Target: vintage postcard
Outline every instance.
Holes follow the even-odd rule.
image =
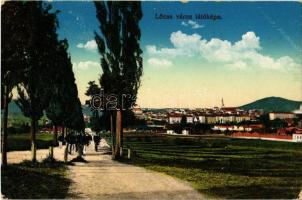
[[[302,1],[78,1],[17,1],[1,0],[1,199],[154,199],[158,200],[231,199],[302,199]]]

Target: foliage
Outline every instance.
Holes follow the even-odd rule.
[[[21,80],[21,84],[18,88],[18,93],[19,95],[17,103],[25,116],[29,117],[33,120],[39,120],[43,115],[43,110],[48,106],[51,87],[50,88],[51,77],[48,75],[52,73],[53,64],[52,60],[55,53],[57,42],[57,36],[56,32],[57,24],[57,19],[56,12],[50,13],[51,8],[50,5],[46,5],[41,2],[24,2],[25,7],[23,11],[27,13],[27,22],[31,28],[30,28],[29,44],[25,50],[24,58],[25,62],[23,66],[25,71]]]
[[[25,72],[23,66],[27,63],[24,55],[29,45],[30,32],[28,20],[28,15],[26,11],[26,4],[19,2],[20,3],[7,1],[1,6],[1,29],[2,27],[1,36],[1,74],[1,86],[3,90],[3,85],[7,85],[9,88],[9,93],[15,85],[19,83],[23,73]],[[1,98],[3,101],[3,93],[1,93]]]
[[[92,108],[92,105],[89,105],[92,112],[92,115],[90,121],[90,125],[91,129],[97,133],[100,131],[101,131],[101,119],[99,115],[99,111]],[[100,95],[101,90],[99,86],[94,82],[96,81],[89,81],[88,84],[87,90],[85,94],[86,96],[90,97],[90,103],[93,96],[98,95]],[[102,103],[104,102],[99,102]]]
[[[30,136],[28,133],[24,133],[22,134],[12,134],[8,135],[8,151],[15,151],[30,150],[31,147]],[[42,133],[37,135],[36,141],[37,149],[48,149],[48,147],[52,145],[53,135],[46,133]]]
[[[101,131],[101,123],[99,115],[99,113],[96,109],[94,112],[93,110],[93,114],[90,120],[91,120],[91,127],[92,131],[96,132],[97,133]]]
[[[27,19],[27,14],[24,10],[24,4],[20,3],[10,2],[6,1],[1,7],[1,34],[1,50],[2,48],[1,55],[1,108],[3,111],[2,135],[3,137],[1,141],[2,163],[4,167],[7,165],[7,138],[8,132],[7,128],[8,124],[8,104],[12,98],[12,94],[11,94],[13,87],[20,83],[23,76],[24,70],[22,66],[26,64],[25,57],[26,48],[28,48],[29,26]]]
[[[85,128],[85,124],[83,115],[82,110],[81,103],[79,99],[77,97],[75,101],[71,103],[71,113],[70,111],[69,116],[67,119],[65,123],[67,127],[71,129],[76,131],[83,132]]]
[[[100,82],[105,94],[116,94],[119,98],[118,103],[121,107],[121,98],[122,94],[128,94],[133,96],[133,98],[125,98],[123,102],[124,108],[129,108],[136,100],[137,91],[140,85],[140,78],[142,74],[143,64],[141,55],[142,51],[139,43],[141,35],[139,26],[139,22],[142,17],[141,2],[137,1],[128,2],[100,1],[96,1],[95,3],[97,14],[97,18],[100,23],[100,28],[102,35],[95,32],[95,39],[98,46],[98,50],[101,56],[101,65],[103,73],[100,78]],[[128,113],[123,113],[124,117]]]
[[[89,81],[88,83],[87,92],[86,90],[85,95],[91,97],[92,99],[92,96],[100,94],[100,87],[94,82],[96,81]]]

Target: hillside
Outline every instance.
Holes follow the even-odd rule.
[[[22,113],[20,109],[14,100],[10,102],[9,105],[9,113],[10,115],[14,115],[17,114],[17,115]]]
[[[291,111],[299,109],[299,107],[302,102],[290,100],[284,98],[278,97],[267,97],[242,106],[240,108],[245,109],[243,110],[259,109],[263,109],[264,112],[274,112],[272,111],[279,112],[291,112]]]

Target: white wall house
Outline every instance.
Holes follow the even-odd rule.
[[[296,116],[295,115],[294,113],[286,112],[273,112],[269,113],[269,118],[270,120],[281,119],[292,119]]]
[[[199,123],[206,123],[206,117],[204,116],[198,116],[198,119]]]
[[[302,142],[302,134],[293,134],[292,137],[293,142]]]
[[[239,123],[239,122],[246,121],[250,121],[250,116],[248,115],[237,115],[239,116],[235,116],[235,121]]]
[[[224,131],[228,130],[228,126],[216,125],[211,129],[214,130],[219,131],[217,130],[221,131]]]
[[[242,126],[240,126],[234,125],[234,129],[232,130],[237,131],[244,131],[244,127]]]
[[[187,130],[182,130],[182,135],[189,135],[189,131]]]
[[[192,124],[194,121],[194,117],[192,116],[186,116],[186,121],[188,124]]]
[[[168,122],[170,123],[168,124],[176,124],[181,123],[181,121],[182,117],[178,115],[173,115],[169,116]]]

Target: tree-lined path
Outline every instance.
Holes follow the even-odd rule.
[[[74,166],[69,166],[68,175],[72,182],[69,189],[67,198],[88,199],[86,198],[95,199],[203,199],[203,196],[186,183],[167,175],[155,172],[139,167],[122,163],[112,160],[109,152],[109,148],[105,140],[102,140],[99,151],[95,153],[93,143],[88,147],[84,158],[89,162],[85,163],[76,162]],[[30,159],[30,151],[25,151],[21,152],[8,152],[8,162],[13,163],[20,162],[24,159]],[[57,148],[54,149],[54,156],[56,159],[63,160],[63,150],[65,147],[61,149]],[[47,150],[37,150],[37,159],[40,160],[47,156]],[[69,159],[74,158],[77,154],[68,157]]]

